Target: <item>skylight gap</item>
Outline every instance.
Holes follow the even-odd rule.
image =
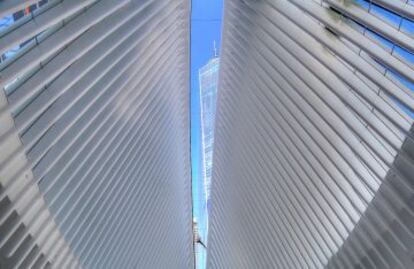
[[[223,0],[214,0],[210,1],[200,0],[192,0],[191,29],[191,148],[192,170],[193,216],[195,246],[194,244],[196,269],[202,269],[206,268],[206,263],[208,239],[208,217],[212,206],[210,193],[211,183],[214,141],[214,130],[218,75],[219,69],[219,59],[221,39],[221,21],[223,4]]]

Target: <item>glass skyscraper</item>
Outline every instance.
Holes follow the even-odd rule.
[[[208,231],[208,213],[210,206],[210,192],[212,169],[215,115],[216,105],[217,85],[219,65],[219,58],[213,58],[204,66],[199,71],[200,104],[200,112],[201,118],[200,122],[201,126],[201,151],[200,178],[202,182],[198,186],[198,192],[200,193],[199,212],[203,212],[198,217],[197,222],[199,235],[201,240],[206,244]],[[205,256],[206,252],[203,246],[198,244],[196,248],[197,252],[197,260],[198,268],[203,268],[205,261]]]
[[[216,102],[217,88],[219,64],[219,58],[213,58],[204,66],[199,71],[200,95],[201,123],[202,153],[202,174],[204,189],[204,194],[207,211],[210,206],[210,194],[213,150],[214,138],[214,128],[215,120]]]

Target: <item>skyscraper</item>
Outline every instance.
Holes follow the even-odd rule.
[[[214,132],[216,101],[219,64],[219,58],[213,58],[199,70],[200,108],[201,141],[200,176],[201,181],[199,185],[198,194],[199,192],[201,201],[197,203],[199,206],[198,211],[198,220],[199,234],[203,242],[207,243],[208,231],[208,217],[210,206],[210,197],[212,162],[213,154]],[[198,263],[199,268],[204,268],[206,257],[206,250],[202,245],[198,244],[196,245],[197,255],[199,256]]]
[[[0,14],[7,17],[19,11],[24,16],[2,31],[0,39],[0,56],[17,46],[19,50],[0,64],[0,254],[0,268],[193,268],[193,246],[192,231],[189,130],[189,34],[190,0],[76,0],[49,1],[35,10],[30,7],[40,1],[0,1]]]
[[[219,58],[213,58],[204,66],[199,71],[200,95],[201,134],[202,144],[202,176],[205,188],[204,190],[206,205],[208,209],[210,206],[210,198],[211,180],[213,160],[214,130],[217,93],[218,82]]]
[[[212,184],[212,212],[210,216],[208,269],[329,268],[414,268],[414,136],[413,127],[414,95],[414,1],[358,0],[275,0],[269,1],[225,0],[223,39],[221,54]]]

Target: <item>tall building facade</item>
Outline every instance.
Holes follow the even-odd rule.
[[[217,93],[217,88],[219,65],[219,58],[213,58],[199,70],[200,109],[201,140],[200,177],[201,180],[198,191],[201,201],[198,202],[199,209],[198,210],[199,216],[197,216],[199,234],[202,241],[207,245],[208,233],[208,217],[211,204],[210,198],[211,180],[213,159],[214,130]],[[198,268],[205,268],[207,250],[201,244],[197,244],[196,247]]]
[[[0,2],[0,17],[19,15],[12,25],[6,24],[0,34],[0,55],[7,55],[0,64],[0,252],[0,268],[193,268],[193,244],[192,231],[189,126],[189,34],[190,0],[76,0],[50,1],[16,0]]]
[[[199,71],[200,96],[201,134],[202,149],[201,153],[202,165],[202,176],[205,188],[204,191],[207,210],[210,206],[211,178],[212,174],[213,156],[214,134],[215,116],[216,108],[219,62],[219,58],[213,58],[204,66]]]
[[[414,1],[358,0],[264,0],[260,1],[226,0],[225,4],[224,21],[214,152],[214,165],[212,181],[212,212],[210,216],[208,268],[244,269],[253,268],[414,268],[414,139],[413,124],[414,98]]]

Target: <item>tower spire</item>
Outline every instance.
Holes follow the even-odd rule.
[[[213,43],[214,53],[214,57],[217,57],[217,50],[216,46],[216,42],[214,39]]]

